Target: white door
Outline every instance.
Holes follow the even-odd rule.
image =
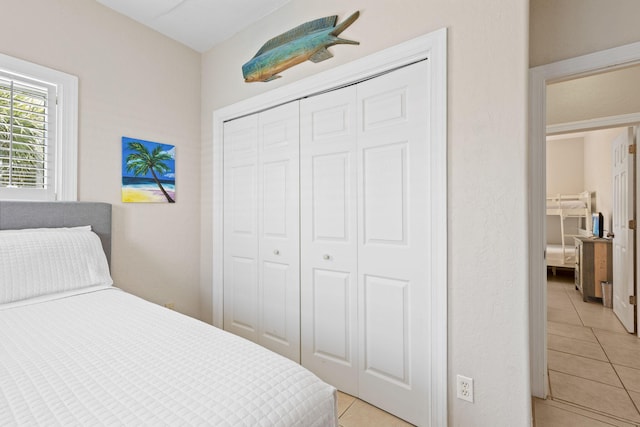
[[[301,100],[300,171],[301,209],[301,298],[302,364],[324,380],[346,393],[358,396],[357,309],[356,137],[356,98],[355,86]]]
[[[429,164],[429,125],[427,121],[430,96],[424,75],[428,72],[427,64],[422,62],[356,85],[301,101],[301,210],[302,364],[336,387],[416,424],[428,424],[429,366],[429,266],[430,248],[427,230],[430,223]]]
[[[634,170],[635,156],[629,153],[629,146],[634,142],[633,128],[628,128],[612,142],[613,222],[613,301],[613,310],[622,323],[629,332],[635,332],[634,321],[635,317],[634,306],[629,303],[629,297],[635,295],[634,273],[634,230],[629,227],[629,221],[634,219]]]
[[[258,277],[259,335],[258,343],[295,361],[300,363],[300,311],[299,246],[299,117],[298,102],[294,102],[260,113],[258,120],[258,222],[259,273]]]
[[[257,143],[258,115],[251,115],[224,124],[224,270],[223,278],[224,304],[223,326],[226,330],[255,342],[258,340],[258,249],[257,168]]]
[[[297,362],[300,360],[299,247],[299,193],[298,182],[299,142],[298,103],[294,102],[263,112],[224,123],[224,272],[223,276],[224,306],[224,329],[260,344]]]
[[[428,425],[429,407],[425,404],[429,387],[429,332],[430,282],[429,278],[430,242],[427,230],[430,224],[429,163],[429,125],[427,121],[430,96],[425,76],[428,72],[427,62],[423,61],[357,85],[358,111],[358,246],[359,376],[360,398],[416,424]]]

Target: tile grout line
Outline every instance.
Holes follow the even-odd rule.
[[[640,416],[640,410],[638,406],[634,400],[631,396],[624,382],[620,377],[611,360],[608,354],[594,330],[594,327],[590,327],[584,324],[584,322],[573,300],[570,296],[568,290],[565,290],[570,301],[580,320],[583,324],[583,326],[588,327],[591,332],[594,336],[597,342],[604,354],[607,359],[607,361],[611,368],[622,385],[623,389],[629,398],[632,404],[639,416]]]
[[[547,351],[551,350],[578,357],[583,357],[592,360],[608,364],[613,370],[616,376],[622,385],[622,387],[634,406],[638,414],[640,414],[639,408],[631,397],[629,391],[620,377],[619,373],[615,368],[601,342],[594,330],[598,328],[586,325],[569,292],[574,292],[575,285],[566,284],[566,286],[562,286],[563,290],[583,327],[587,328],[595,338],[598,345],[604,354],[607,360],[605,361],[563,351],[551,349],[547,347]],[[578,404],[553,397],[551,381],[548,382],[549,390],[549,395],[553,401],[567,405],[588,413],[603,415],[622,422],[631,424],[635,426],[640,426],[637,422],[623,418],[616,415],[598,411]],[[601,384],[610,386],[619,389],[618,387],[608,384],[560,371],[552,370],[548,368],[548,374],[552,371],[591,381]],[[578,338],[570,337],[566,337],[562,335],[550,334],[564,338],[570,338],[578,341],[594,343],[592,341],[582,340]],[[572,412],[565,409],[557,408],[566,412]],[[580,415],[592,419],[594,418],[582,414]],[[569,323],[565,323],[566,325],[577,326]],[[620,366],[636,369],[633,367],[629,367],[625,365]],[[606,333],[610,331],[602,330]],[[565,322],[556,322],[560,324]],[[547,287],[549,282],[547,279]]]
[[[354,399],[347,407],[338,418],[340,419],[341,418],[345,415],[358,399],[354,397]]]
[[[636,411],[640,417],[640,409],[634,400],[631,396],[624,382],[618,373],[613,364],[606,350],[600,340],[600,339],[593,329],[595,329],[591,326],[590,328],[598,343],[606,357],[608,362],[622,385],[624,390]]]
[[[585,323],[582,317],[569,293],[570,291],[566,289],[565,288],[565,292],[572,306],[581,322],[583,327],[588,327]],[[572,288],[571,291],[575,290],[575,283]],[[589,328],[594,335],[592,328]]]
[[[633,398],[631,396],[629,390],[626,386],[624,382],[620,377],[618,373],[613,364],[611,364],[614,371],[618,377],[623,386],[624,389],[639,415],[640,415],[640,409]]]
[[[594,416],[605,417],[610,419],[637,427],[639,424],[635,421],[627,419],[618,415],[612,414],[595,409],[586,407],[571,401],[560,399],[553,399],[551,400],[557,404],[559,404],[568,406],[575,410],[572,411],[566,408],[560,408],[556,406],[550,405],[557,409],[574,414],[603,423],[614,426],[617,426],[608,421],[603,421]]]
[[[626,389],[624,388],[624,384],[621,380],[620,382],[623,386],[621,387],[616,386],[608,383],[603,382],[590,378],[586,378],[581,376],[566,372],[561,371],[554,369],[548,369],[551,373],[551,371],[581,379],[581,380],[590,381],[603,385],[626,391]]]
[[[608,360],[596,359],[596,358],[583,355],[569,352],[567,351],[559,350],[552,348],[547,348],[547,351],[552,350],[550,351],[555,351],[561,353],[570,355],[580,357],[594,361],[611,364]],[[567,337],[562,337],[565,338]],[[606,352],[605,355],[606,357]]]
[[[568,338],[576,340],[582,342],[588,343],[595,344],[595,342],[590,340],[579,338],[577,338],[573,336],[567,336],[551,332],[547,332],[548,335],[552,335],[563,338]]]

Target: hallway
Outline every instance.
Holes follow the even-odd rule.
[[[597,300],[583,302],[581,294],[574,288],[572,271],[548,277],[547,286],[547,343],[550,396],[546,401],[534,398],[534,414],[536,427],[569,426],[640,426],[640,339],[627,333],[611,309],[606,308]]]

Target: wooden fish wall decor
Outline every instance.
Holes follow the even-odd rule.
[[[358,10],[347,19],[336,27],[337,15],[321,18],[305,23],[270,40],[263,45],[253,58],[242,66],[243,75],[246,82],[267,82],[281,77],[278,73],[291,67],[309,60],[315,63],[323,61],[333,56],[326,48],[338,44],[349,44],[358,45],[359,42],[336,37],[352,24],[359,16]]]

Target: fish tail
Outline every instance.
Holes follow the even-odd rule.
[[[337,26],[335,28],[330,34],[334,36],[337,36],[352,24],[359,16],[359,11],[357,11],[354,13],[343,22],[341,23]],[[344,40],[342,39],[337,39],[340,40]],[[352,43],[347,43],[350,44],[354,44]],[[344,42],[339,42],[342,43]]]
[[[361,44],[357,41],[347,40],[349,39],[337,38],[337,37],[333,40],[332,44],[345,44],[358,45]]]

